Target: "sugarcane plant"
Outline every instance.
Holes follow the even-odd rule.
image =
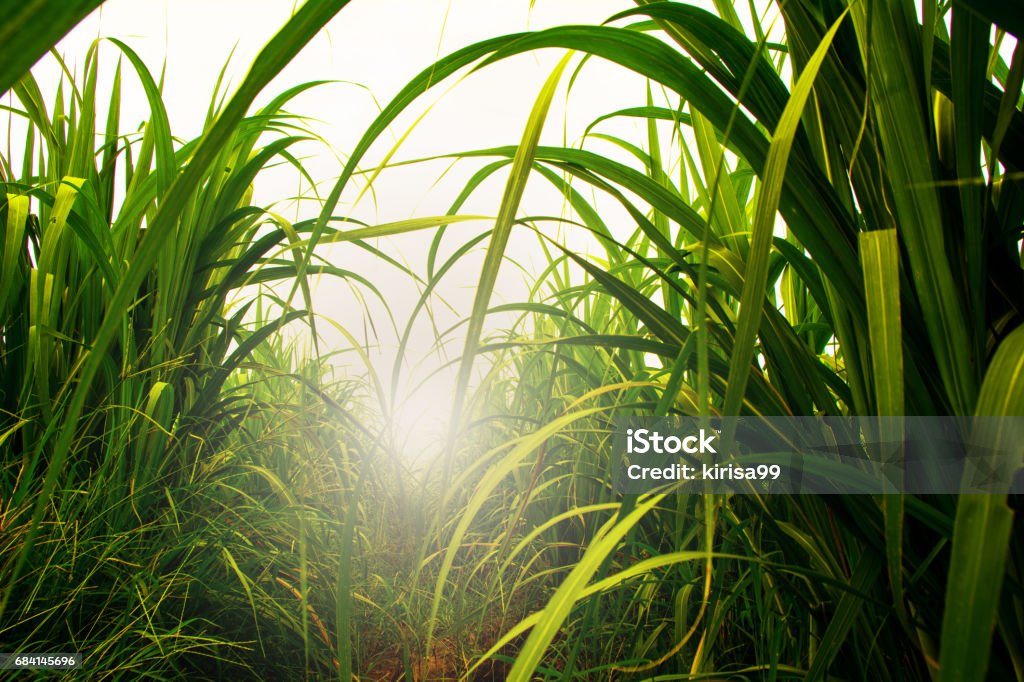
[[[0,492],[0,641],[22,650],[78,647],[98,675],[335,676],[402,670],[411,678],[451,672],[514,679],[1024,679],[1024,560],[1016,499],[1006,495],[918,496],[619,495],[612,490],[611,422],[622,415],[1019,415],[1024,411],[1022,224],[1024,21],[1016,8],[986,0],[802,0],[696,5],[642,0],[599,26],[566,26],[501,36],[462,48],[423,70],[384,108],[357,144],[314,218],[292,221],[252,202],[252,181],[271,163],[289,164],[310,189],[317,187],[293,150],[313,136],[285,107],[311,84],[295,87],[250,113],[255,96],[346,1],[306,3],[260,54],[234,96],[211,110],[200,138],[175,139],[157,79],[124,42],[104,45],[122,55],[108,101],[100,107],[97,48],[50,99],[25,69],[96,2],[5,3],[0,33],[0,90],[12,90],[6,112],[21,121],[19,155],[0,154]],[[380,382],[334,381],[328,353],[289,345],[283,332],[303,324],[317,340],[310,276],[337,276],[374,292],[369,280],[321,257],[318,246],[414,231],[433,230],[420,299],[402,336],[399,369],[415,319],[462,258],[487,245],[473,305],[463,324],[437,334],[439,343],[463,337],[446,454],[424,492],[423,511],[397,579],[369,529],[364,487],[395,497],[377,473],[388,441],[368,406]],[[569,50],[543,85],[517,144],[489,149],[437,149],[439,156],[479,166],[445,215],[370,226],[336,214],[364,176],[359,166],[397,116],[455,73],[548,48]],[[597,58],[644,78],[647,96],[600,115],[574,143],[540,144],[553,104]],[[527,301],[491,304],[510,235],[528,230],[548,260]],[[452,245],[463,204],[496,173],[508,178],[489,230]],[[151,114],[138,130],[121,124],[119,87],[126,73],[141,82]],[[528,215],[531,186],[553,185],[568,207],[560,217]],[[490,314],[520,315],[507,334],[489,330]],[[566,230],[589,234],[593,249],[569,249]],[[992,442],[994,448],[1020,453],[1020,443]],[[635,137],[612,124],[639,121]]]
[[[302,120],[285,110],[291,100],[317,83],[301,84],[251,112],[254,97],[345,3],[315,3],[301,9],[262,52],[232,98],[215,91],[201,136],[188,142],[173,136],[159,81],[129,46],[117,40],[94,44],[77,75],[54,53],[64,75],[51,98],[25,69],[9,78],[15,50],[43,52],[60,34],[38,29],[4,44],[4,89],[10,86],[11,131],[19,131],[20,154],[0,153],[2,249],[0,257],[0,547],[0,638],[5,650],[82,651],[82,666],[98,678],[140,675],[261,676],[272,670],[350,670],[349,644],[333,637],[335,618],[345,618],[346,603],[335,599],[338,576],[344,573],[341,526],[355,512],[352,423],[341,406],[354,385],[332,382],[326,356],[309,362],[283,342],[285,328],[313,324],[308,277],[350,275],[325,263],[302,263],[300,246],[313,221],[296,222],[252,201],[253,181],[269,164],[289,164],[302,182],[312,182],[292,148],[314,138]],[[149,116],[137,129],[123,121],[121,87],[128,77],[138,80],[149,104]],[[4,31],[30,30],[46,2],[4,16]],[[118,54],[109,94],[99,93],[100,49]],[[61,19],[76,6],[52,7],[53,29],[71,26]]]
[[[1022,679],[1021,526],[1006,495],[837,497],[685,496],[622,501],[610,493],[610,414],[770,415],[1021,415],[1024,408],[1021,245],[1024,51],[1019,10],[989,2],[915,3],[900,0],[800,1],[735,6],[715,1],[716,13],[680,2],[643,2],[597,26],[567,26],[497,37],[459,50],[422,71],[383,111],[352,155],[354,165],[395,117],[429,88],[470,65],[483,72],[494,62],[550,47],[608,61],[648,79],[648,98],[599,117],[578,144],[546,147],[537,143],[555,84],[545,85],[519,146],[442,152],[464,163],[488,159],[459,197],[462,202],[489,174],[510,170],[466,334],[464,368],[481,353],[522,345],[520,385],[508,406],[531,433],[492,453],[473,492],[460,498],[460,524],[436,524],[447,553],[433,596],[435,618],[445,598],[467,593],[458,571],[480,572],[484,560],[457,561],[469,533],[489,533],[504,574],[495,590],[556,578],[545,606],[513,627],[489,652],[500,658],[517,647],[509,678],[670,675],[824,678],[829,673],[864,679]],[[496,346],[480,341],[497,269],[511,229],[534,229],[551,259],[532,300],[519,306],[530,323]],[[569,251],[552,238],[551,223],[517,214],[527,181],[553,183],[571,208],[563,227],[593,233],[597,256]],[[636,140],[601,132],[606,120],[620,116],[641,120],[647,133]],[[504,494],[518,511],[481,531],[481,515]],[[550,557],[571,525],[579,553],[561,564]],[[626,233],[601,218],[610,202],[633,223]],[[472,462],[481,452],[453,442],[449,456]],[[459,405],[470,373],[464,370],[455,396]]]

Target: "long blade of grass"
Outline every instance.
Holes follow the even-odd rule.
[[[978,350],[975,339],[970,334],[964,294],[956,283],[949,256],[947,239],[943,231],[942,208],[936,186],[939,175],[934,167],[934,147],[930,140],[929,101],[924,96],[922,56],[913,50],[920,42],[913,7],[908,4],[872,1],[858,4],[852,8],[856,30],[868,52],[870,92],[887,169],[895,189],[892,194],[896,224],[906,249],[910,270],[921,305],[928,337],[938,361],[937,365],[954,415],[970,415],[977,396]]]
[[[4,95],[14,83],[65,34],[94,9],[101,4],[103,0],[35,0],[31,2],[20,0],[4,0],[0,5],[0,75],[0,95]]]
[[[106,359],[106,352],[123,322],[127,311],[141,284],[174,232],[178,217],[189,197],[195,190],[224,145],[231,136],[258,94],[349,0],[324,0],[305,4],[259,53],[250,71],[215,123],[202,139],[191,161],[175,179],[153,220],[126,274],[108,305],[106,313],[94,339],[91,351],[81,370],[63,418],[64,424],[54,444],[45,479],[34,509],[30,529],[21,548],[0,603],[0,617],[4,612],[13,588],[30,555],[44,513],[61,472],[71,444],[77,433],[78,420],[81,415],[93,381]]]
[[[1006,494],[963,495],[958,504],[952,543],[952,556],[947,583],[945,609],[943,613],[939,678],[940,682],[959,680],[985,679],[992,647],[992,638],[1000,603],[999,593],[1004,580],[1014,514],[1006,504]],[[1000,344],[985,376],[975,413],[979,416],[1024,416],[1024,327],[1019,327]],[[979,457],[989,453],[1020,453],[1020,434],[1010,430],[985,429],[978,437]],[[1010,473],[1021,465],[1019,454],[1016,462],[1005,462]]]
[[[472,496],[460,516],[444,556],[437,578],[426,632],[427,650],[429,651],[443,595],[457,552],[468,529],[494,490],[503,479],[514,470],[525,457],[540,447],[549,438],[576,421],[605,410],[603,407],[593,407],[571,412],[547,423],[541,428],[520,440],[498,464],[489,468],[475,489]]]
[[[904,379],[900,306],[899,251],[896,229],[866,232],[860,235],[861,260],[867,297],[868,329],[871,348],[876,412],[880,416],[902,416],[904,412]],[[894,604],[903,625],[909,632],[909,623],[904,602],[903,577],[903,546],[904,498],[902,494],[890,494],[882,499],[884,519],[888,576],[893,593]],[[903,441],[903,430],[897,420],[879,420],[886,431],[878,434],[880,441],[886,443],[899,443]],[[901,449],[894,453],[882,453],[887,456],[898,456],[894,464],[899,468],[903,453]],[[890,476],[899,476],[893,482],[898,488],[902,485],[902,475],[895,468]]]
[[[882,567],[879,554],[867,553],[860,560],[851,578],[850,585],[851,591],[844,592],[835,609],[835,616],[823,634],[807,673],[806,679],[813,682],[825,679],[825,675],[846,640],[848,632],[853,626],[860,611],[864,604],[864,600],[859,594],[867,593],[876,579]]]
[[[724,415],[737,415],[745,392],[755,348],[755,341],[760,324],[776,217],[788,160],[805,105],[811,93],[818,71],[845,16],[845,11],[825,35],[798,79],[772,138],[752,226],[753,233],[744,277],[740,312],[723,409]]]
[[[491,297],[501,263],[505,256],[505,250],[527,182],[531,174],[534,157],[549,109],[562,75],[572,55],[568,53],[557,65],[542,88],[528,119],[521,142],[515,154],[479,279],[467,331],[463,354],[456,381],[452,412],[450,446],[458,427],[463,405]],[[449,478],[453,459],[449,455],[445,465],[445,475],[441,480],[445,485]]]
[[[527,682],[532,679],[535,671],[545,651],[569,615],[572,608],[586,589],[590,580],[618,544],[640,520],[647,513],[664,498],[664,494],[651,496],[640,502],[626,516],[614,520],[603,535],[589,546],[583,556],[550,599],[538,618],[537,622],[523,646],[507,679],[513,682]]]

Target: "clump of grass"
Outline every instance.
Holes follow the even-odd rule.
[[[358,465],[367,439],[342,407],[356,384],[334,381],[326,357],[306,365],[281,341],[284,328],[314,318],[267,287],[276,282],[296,283],[308,303],[308,276],[342,272],[329,266],[302,264],[302,235],[313,229],[312,221],[296,224],[252,203],[252,181],[270,163],[284,162],[306,175],[290,148],[308,138],[300,122],[283,108],[310,84],[287,91],[257,112],[246,114],[254,95],[343,3],[324,3],[301,10],[260,57],[240,89],[222,109],[213,104],[202,137],[185,143],[174,139],[157,80],[128,46],[115,40],[110,48],[122,54],[108,99],[98,94],[99,44],[93,46],[77,79],[66,69],[54,99],[47,102],[30,73],[12,87],[26,142],[20,159],[0,155],[0,225],[4,225],[0,298],[0,519],[0,638],[8,651],[80,651],[90,677],[168,676],[251,677],[335,674],[352,666],[349,640],[335,636],[349,604],[334,597],[351,555],[344,524],[353,522]],[[120,88],[127,77],[141,81],[151,114],[138,131],[122,129]]]
[[[1020,415],[1024,409],[1020,191],[1024,49],[1015,43],[1009,64],[1000,48],[1021,30],[1017,16],[990,3],[794,2],[739,7],[716,1],[716,13],[674,2],[644,2],[598,26],[561,27],[500,37],[464,48],[422,71],[381,113],[354,151],[317,219],[292,224],[251,204],[251,180],[275,159],[304,170],[288,150],[304,136],[282,109],[299,87],[247,117],[254,95],[344,2],[307,4],[261,56],[236,96],[212,115],[200,140],[175,142],[155,79],[124,44],[118,46],[149,98],[152,116],[137,134],[120,130],[117,74],[102,133],[97,123],[96,53],[50,104],[29,76],[14,85],[29,142],[23,159],[2,158],[0,354],[0,585],[0,639],[22,649],[84,651],[86,668],[108,677],[197,674],[224,677],[498,675],[514,679],[691,679],[710,678],[1009,679],[1022,677],[1020,525],[1006,497],[617,496],[611,492],[610,418],[630,414]],[[312,322],[308,277],[316,273],[358,277],[315,260],[316,245],[436,229],[416,316],[454,264],[489,237],[474,308],[450,335],[467,329],[446,464],[418,503],[400,494],[380,455],[389,445],[366,394],[384,395],[371,366],[366,382],[334,381],[326,358],[309,361],[281,340],[285,325]],[[463,68],[547,47],[601,57],[649,80],[647,98],[597,118],[577,146],[540,146],[540,130],[572,59],[563,60],[542,89],[518,146],[450,152],[462,163],[485,160],[446,215],[342,230],[334,212],[365,154],[391,122],[426,90]],[[534,229],[548,261],[530,300],[494,308],[489,300],[513,229]],[[488,176],[508,168],[509,175],[493,230],[465,241],[442,263],[438,253],[463,204]],[[593,235],[596,249],[583,255],[546,236],[548,219],[521,215],[529,185],[551,182],[573,211],[560,222]],[[522,322],[506,335],[487,332],[489,314],[519,311]],[[625,116],[645,124],[636,138],[608,133],[606,121]],[[631,218],[626,230],[605,224],[609,205]],[[492,362],[478,386],[469,382],[479,354]],[[283,281],[289,295],[245,287]]]
[[[586,257],[541,240],[552,255],[533,301],[524,304],[523,356],[514,361],[520,384],[506,409],[525,424],[506,448],[471,461],[481,478],[455,525],[437,524],[449,557],[435,584],[434,612],[449,599],[473,603],[467,579],[494,561],[502,568],[487,596],[498,610],[524,584],[556,580],[545,607],[509,630],[507,641],[528,633],[509,679],[671,674],[822,678],[831,670],[864,679],[1001,679],[1020,675],[1019,532],[1006,496],[777,498],[694,496],[619,501],[609,494],[609,413],[1019,415],[1024,410],[1021,249],[1020,146],[1008,142],[1022,135],[1020,43],[1008,65],[999,51],[1018,27],[1014,13],[972,3],[914,5],[896,2],[753,4],[745,17],[727,3],[716,3],[718,14],[681,3],[644,3],[598,27],[562,27],[501,37],[464,48],[424,70],[383,112],[355,151],[351,165],[422,91],[477,60],[488,63],[541,48],[567,48],[602,58],[650,79],[648,100],[599,117],[580,147],[535,146],[539,120],[532,118],[520,146],[450,152],[453,158],[488,160],[463,193],[507,165],[511,174],[489,255],[500,255],[526,180],[554,183],[607,257]],[[474,361],[499,257],[488,257],[470,324],[464,368]],[[623,115],[647,121],[641,140],[597,134],[604,120]],[[627,212],[636,226],[632,233],[611,232],[600,217],[610,203]],[[485,558],[459,560],[470,536],[500,548]],[[631,165],[593,149],[608,142],[633,154]]]

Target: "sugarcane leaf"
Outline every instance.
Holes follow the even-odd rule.
[[[103,2],[100,0],[35,0],[28,2],[21,0],[3,0],[0,4],[0,73],[0,95],[5,94],[29,68],[49,50],[72,28]]]
[[[785,176],[787,163],[805,105],[810,95],[819,69],[846,14],[844,13],[832,26],[815,51],[796,83],[773,137],[767,160],[752,227],[753,234],[744,275],[741,305],[733,354],[731,360],[727,391],[724,398],[723,415],[738,415],[750,372],[758,329],[760,325],[772,242],[775,228],[776,216]]]

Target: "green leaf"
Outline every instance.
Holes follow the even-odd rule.
[[[546,117],[562,75],[571,57],[571,52],[559,62],[540,91],[526,124],[521,142],[515,153],[509,175],[476,289],[476,294],[469,321],[463,353],[456,382],[451,424],[453,431],[458,428],[459,420],[491,297],[501,263],[505,256],[505,250],[527,182],[531,173],[534,158]],[[449,472],[451,457],[444,469]],[[446,474],[442,481],[447,481],[450,474]]]
[[[1005,573],[1014,515],[1006,504],[1006,494],[975,494],[960,496],[953,534],[951,559],[943,618],[940,657],[940,682],[985,679],[1000,602],[999,596]],[[978,417],[1024,416],[1024,326],[1019,326],[1000,343],[983,382],[975,412]],[[1002,462],[1005,468],[1001,473],[1005,476],[1013,475],[1021,465],[1020,433],[1003,422],[996,422],[996,426],[976,432],[972,444],[979,449],[970,453],[974,457],[984,458],[989,453],[997,453],[1002,460],[1010,453],[1018,453],[1015,460]]]
[[[876,413],[880,416],[900,416],[904,414],[904,389],[901,315],[900,310],[899,247],[895,229],[864,232],[860,236],[861,262],[864,273],[865,292],[867,297],[868,329],[871,347]],[[903,439],[890,440],[883,438],[884,442],[896,442]]]
[[[82,19],[101,4],[103,0],[3,0],[0,4],[0,95],[4,95],[24,73]]]
[[[628,532],[663,498],[664,494],[651,496],[637,504],[635,508],[622,518],[615,518],[606,525],[547,603],[518,655],[507,679],[513,682],[527,682],[531,679],[545,651],[568,617],[572,608],[586,591],[590,580]]]
[[[1024,15],[1021,11],[1019,5],[998,0],[954,0],[953,7],[963,7],[1013,34],[1019,39],[1024,38]]]
[[[866,232],[860,235],[861,262],[864,274],[875,398],[875,411],[878,416],[902,416],[904,412],[904,382],[900,304],[899,247],[895,229]],[[909,621],[904,602],[903,567],[904,497],[902,493],[885,495],[882,500],[885,534],[888,577],[898,615],[905,629],[910,630]],[[883,443],[901,443],[905,437],[898,420],[878,420],[884,430],[876,436]],[[890,476],[900,476],[892,482],[899,488],[902,483],[900,461]],[[883,456],[902,458],[903,452],[901,448],[894,452],[879,453]]]
[[[812,90],[818,71],[845,16],[845,11],[832,26],[801,73],[772,138],[752,226],[753,234],[744,276],[741,305],[723,410],[724,415],[738,415],[750,372],[765,295],[769,262],[778,206],[786,173],[786,167],[803,111]]]
[[[952,555],[947,583],[940,644],[939,682],[958,682],[986,679],[994,629],[999,607],[999,595],[1005,572],[1013,515],[1005,502],[1005,495],[974,494],[961,496],[958,504],[952,543]]]
[[[203,137],[190,162],[169,187],[128,270],[108,304],[90,352],[82,366],[63,418],[64,423],[55,441],[44,481],[33,511],[31,525],[9,575],[0,605],[0,616],[4,613],[13,588],[31,553],[44,514],[59,477],[64,473],[64,465],[94,379],[107,359],[106,353],[120,328],[140,286],[169,241],[174,238],[179,216],[210,167],[234,133],[258,94],[349,0],[318,0],[304,4],[260,52],[243,82],[213,125]]]
[[[948,239],[943,229],[943,209],[937,192],[934,145],[931,141],[930,94],[926,93],[922,57],[915,49],[920,43],[920,30],[910,3],[873,0],[853,6],[854,24],[872,67],[869,72],[870,94],[886,166],[892,182],[896,226],[906,251],[911,277],[921,304],[927,335],[936,356],[938,369],[952,414],[968,415],[977,397],[978,353],[975,339],[970,335],[965,296],[954,276]]]
[[[20,259],[23,240],[29,209],[29,197],[22,195],[6,194],[7,213],[3,244],[2,259],[0,259],[0,314],[6,318],[8,298],[19,293],[24,283],[17,277],[20,273]]]
[[[815,655],[807,672],[806,680],[813,682],[825,679],[825,675],[842,647],[862,608],[865,600],[859,595],[868,593],[875,582],[881,568],[879,556],[873,553],[867,553],[859,561],[850,580],[850,590],[843,593],[835,609],[833,618],[823,634]]]

